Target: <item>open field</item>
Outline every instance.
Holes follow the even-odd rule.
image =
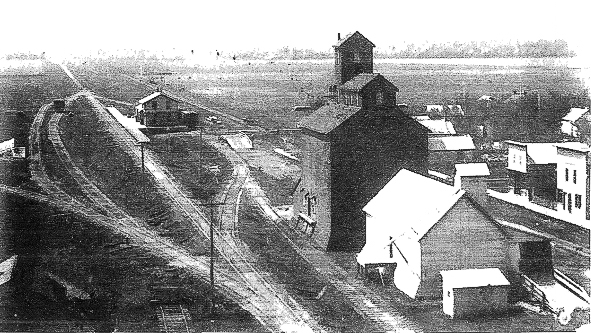
[[[327,93],[327,87],[332,79],[332,62],[275,62],[246,64],[222,67],[218,71],[186,68],[178,74],[166,75],[158,82],[168,89],[193,95],[196,100],[206,105],[210,105],[241,118],[249,118],[268,128],[285,127],[293,127],[306,113],[290,111],[293,105],[311,105]],[[514,90],[539,91],[543,99],[549,99],[551,92],[562,94],[570,98],[582,97],[582,103],[589,102],[583,86],[577,76],[577,69],[570,69],[564,66],[530,66],[519,64],[514,66],[478,65],[423,63],[404,63],[381,61],[374,64],[374,71],[382,74],[399,88],[398,103],[405,103],[409,105],[411,113],[420,113],[426,104],[462,104],[468,114],[474,106],[478,98],[484,94],[491,95],[501,101],[509,97]],[[140,77],[147,82],[149,77]]]

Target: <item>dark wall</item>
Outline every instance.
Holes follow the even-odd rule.
[[[405,168],[424,174],[427,170],[427,130],[423,127],[397,110],[374,109],[360,111],[331,133],[331,168],[332,198],[331,202],[332,220],[331,234],[328,249],[354,251],[362,248],[365,238],[365,216],[362,209],[369,201],[400,169]]]
[[[381,91],[383,95],[383,99],[382,106],[392,107],[396,107],[396,91],[391,85],[387,83],[383,77],[379,76],[379,77],[371,82],[367,85],[363,89],[360,93],[362,98],[362,106],[365,108],[372,108],[377,105],[376,96],[377,92]]]
[[[365,40],[354,36],[338,48],[335,49],[335,84],[339,85],[348,81],[359,73],[373,73],[373,48],[371,44]]]

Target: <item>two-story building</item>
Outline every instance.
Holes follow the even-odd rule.
[[[530,201],[534,201],[539,198],[541,203],[548,202],[554,202],[556,198],[556,164],[557,160],[556,149],[556,143],[527,143],[505,140],[508,152],[508,159],[507,170],[513,184],[515,194],[527,195]]]
[[[427,158],[427,129],[400,111],[396,105],[397,88],[382,75],[373,73],[373,44],[357,31],[338,42],[335,46],[335,83],[329,88],[337,101],[322,107],[303,119],[298,125],[302,132],[302,175],[294,193],[294,213],[300,227],[325,249],[356,250],[363,245],[365,227],[365,215],[362,211],[363,206],[403,167],[426,174]]]
[[[183,113],[180,109],[180,101],[174,97],[163,91],[158,91],[138,101],[137,105],[135,107],[135,116],[136,120],[147,127],[164,127],[179,126],[183,125]]]
[[[582,220],[591,220],[591,201],[590,192],[591,188],[590,179],[590,172],[591,160],[590,155],[591,149],[586,143],[574,143],[570,143],[556,144],[557,154],[557,165],[556,169],[557,175],[557,210],[567,212],[577,219]]]

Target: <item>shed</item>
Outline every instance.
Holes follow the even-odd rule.
[[[445,270],[440,272],[442,279],[443,303],[443,312],[454,318],[458,318],[504,312],[508,309],[508,297],[510,285],[508,280],[498,268],[486,268],[482,269]]]

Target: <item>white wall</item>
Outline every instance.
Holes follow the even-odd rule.
[[[587,160],[585,152],[578,152],[566,149],[557,148],[557,188],[561,190],[565,193],[565,200],[567,201],[565,205],[559,204],[557,208],[560,211],[568,211],[568,194],[571,194],[572,206],[571,214],[577,218],[585,219],[586,215],[587,189],[587,182],[586,178],[587,172]],[[581,195],[581,208],[577,208],[575,204],[575,195]],[[576,183],[574,183],[574,172],[576,169]],[[569,175],[568,180],[566,178],[566,169]]]
[[[507,169],[517,171],[524,173],[528,172],[527,171],[527,151],[526,146],[523,146],[510,143],[507,143],[508,151],[508,164]]]

